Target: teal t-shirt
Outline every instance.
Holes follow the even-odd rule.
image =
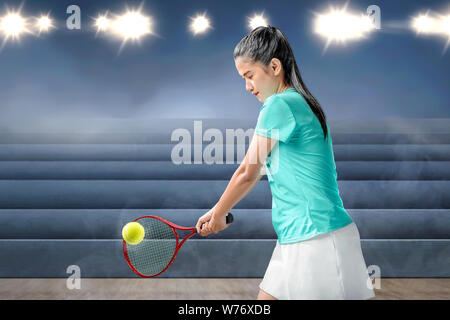
[[[303,97],[292,87],[284,91],[268,97],[261,108],[255,130],[255,134],[279,140],[277,145],[273,148],[265,162],[265,167],[272,195],[272,222],[280,244],[292,243],[306,240],[318,235],[332,231],[350,224],[354,221],[344,208],[339,193],[331,136],[328,125],[328,138],[324,141],[324,135],[320,122]]]

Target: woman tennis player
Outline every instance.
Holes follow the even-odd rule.
[[[196,228],[203,237],[226,229],[225,216],[239,201],[249,193],[262,176],[261,169],[265,167],[272,194],[272,223],[278,238],[271,259],[259,288],[258,299],[367,299],[375,296],[360,245],[360,235],[356,225],[344,208],[338,190],[336,169],[331,138],[325,115],[319,103],[308,90],[303,82],[290,45],[282,31],[272,26],[255,28],[236,45],[234,52],[235,64],[240,76],[246,80],[246,90],[251,92],[262,103],[253,137],[245,156],[216,205],[199,219]]]

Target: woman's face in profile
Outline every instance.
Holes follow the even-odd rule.
[[[243,77],[246,82],[246,90],[250,92],[255,95],[259,101],[263,102],[268,97],[276,93],[277,88],[276,77],[270,72],[270,68],[267,68],[262,64],[258,62],[254,62],[248,59],[239,57],[235,61],[235,65],[237,69],[240,76]]]

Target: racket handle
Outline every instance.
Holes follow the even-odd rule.
[[[227,216],[226,217],[226,223],[229,224],[233,222],[234,218],[231,212],[228,212]]]
[[[228,212],[227,216],[226,217],[226,224],[229,224],[233,222],[234,218],[232,214],[230,213],[232,212]],[[195,232],[197,233],[197,231],[195,228]]]

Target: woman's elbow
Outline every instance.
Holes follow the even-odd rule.
[[[255,168],[244,168],[240,173],[240,178],[243,182],[248,183],[252,183],[259,178],[259,170],[255,170]]]

